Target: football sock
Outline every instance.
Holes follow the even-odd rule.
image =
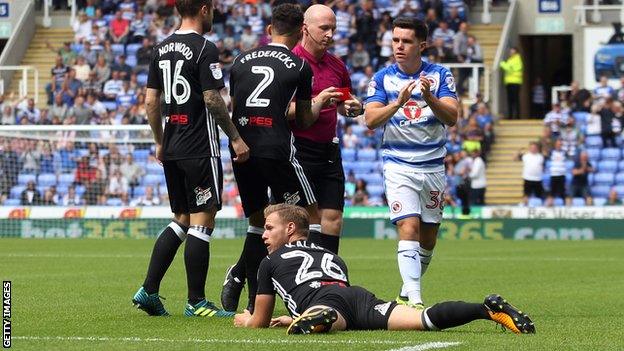
[[[340,237],[332,235],[321,233],[320,236],[321,246],[326,249],[337,255],[338,254],[339,244]]]
[[[424,327],[428,330],[438,330],[459,326],[478,319],[490,319],[487,309],[483,304],[477,303],[468,303],[460,301],[450,301],[436,304],[424,310],[422,315]]]
[[[424,275],[427,270],[432,258],[433,254],[433,250],[429,250],[425,249],[421,246],[418,250],[420,256],[421,268],[421,276]]]
[[[307,241],[322,246],[321,243],[321,225],[319,224],[310,224],[309,227],[309,233]]]
[[[265,246],[261,236],[265,229],[258,227],[249,227],[249,231],[247,234],[244,246],[244,250],[246,254],[246,263],[245,268],[248,287],[248,292],[249,298],[252,304],[257,291],[258,285],[257,281],[258,269],[261,262],[268,254],[267,248]]]
[[[181,243],[186,239],[187,235],[188,227],[185,226],[173,220],[159,235],[154,245],[150,260],[146,277],[143,286],[146,292],[149,294],[157,293],[161,282],[165,274],[173,260]]]
[[[187,276],[188,296],[188,300],[190,304],[194,305],[206,298],[204,292],[209,264],[210,248],[209,242],[213,229],[204,226],[192,225],[188,231],[188,237],[185,246],[185,264]]]
[[[234,266],[232,268],[230,272],[232,276],[241,280],[242,281],[244,280],[245,272],[244,273],[245,261],[245,256],[244,246],[241,252],[241,254],[238,260]]]
[[[399,270],[403,281],[403,285],[401,291],[401,296],[407,296],[410,303],[422,303],[420,283],[421,270],[420,256],[418,252],[419,246],[419,241],[400,240],[398,243],[398,249],[397,254]]]

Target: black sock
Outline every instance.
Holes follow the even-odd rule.
[[[257,277],[259,266],[263,258],[267,256],[268,252],[260,235],[253,233],[247,233],[245,244],[246,262],[245,266],[248,289],[249,302],[253,305],[258,286]]]
[[[191,226],[188,232],[188,236],[185,247],[185,264],[187,277],[188,295],[188,300],[190,304],[194,305],[205,299],[205,286],[209,264],[210,248],[209,240],[213,229],[201,226]]]
[[[233,277],[240,279],[242,281],[244,280],[245,274],[244,270],[245,266],[246,257],[244,245],[240,256],[236,263],[232,268],[230,272],[231,273]]]
[[[444,329],[462,325],[478,319],[490,319],[485,306],[479,303],[468,303],[460,301],[450,301],[436,304],[427,309],[423,313],[423,323],[426,329]]]
[[[328,250],[337,255],[338,254],[339,244],[340,237],[332,235],[320,233],[320,236],[321,246]]]
[[[143,286],[148,294],[158,293],[160,284],[165,274],[172,262],[177,252],[177,250],[183,241],[177,232],[181,232],[181,237],[186,237],[187,227],[173,221],[161,232],[154,245],[146,277]]]
[[[321,232],[317,230],[309,230],[307,241],[322,246],[321,243]]]

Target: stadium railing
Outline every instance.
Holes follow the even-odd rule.
[[[599,0],[593,0],[593,5],[585,5],[583,0],[579,1],[580,5],[573,6],[573,9],[577,11],[575,19],[575,23],[583,26],[587,25],[587,11],[592,10],[591,21],[595,23],[599,23],[602,22],[602,16],[601,11],[620,11],[620,23],[624,23],[624,3],[619,5],[602,5],[598,4]]]
[[[37,68],[33,66],[25,66],[21,65],[19,66],[0,66],[0,72],[5,71],[14,71],[18,73],[21,72],[21,78],[19,82],[19,87],[18,91],[20,97],[28,96],[32,95],[36,103],[38,102],[39,80],[39,72]],[[8,88],[7,83],[6,85],[4,79],[0,74],[0,95],[3,95]],[[28,88],[29,74],[33,74],[34,82],[33,92],[30,92]]]

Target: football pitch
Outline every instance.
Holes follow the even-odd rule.
[[[248,330],[233,327],[231,319],[184,318],[183,313],[186,290],[182,249],[164,280],[160,291],[171,317],[150,317],[131,306],[130,299],[143,280],[154,240],[40,239],[0,239],[0,279],[12,281],[12,348],[16,350],[192,350],[427,350],[434,349],[459,350],[624,350],[624,241],[439,241],[431,267],[423,279],[425,301],[428,305],[445,300],[481,301],[489,293],[499,293],[529,314],[535,323],[537,335],[518,335],[504,331],[492,322],[478,321],[462,327],[441,332],[369,332],[353,331],[310,336],[287,336],[284,329]],[[396,266],[396,242],[391,240],[346,239],[341,242],[341,255],[348,264],[351,284],[364,286],[384,299],[394,299],[400,286],[400,278]],[[207,291],[208,298],[218,302],[224,270],[238,258],[242,240],[214,240],[211,244],[211,261]],[[277,313],[286,313],[281,300],[277,297]]]

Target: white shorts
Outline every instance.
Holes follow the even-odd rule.
[[[393,224],[402,219],[415,216],[420,217],[422,223],[439,224],[443,216],[445,181],[445,172],[425,173],[413,171],[399,170],[392,168],[384,167],[384,177],[386,194],[390,211],[390,218]]]

